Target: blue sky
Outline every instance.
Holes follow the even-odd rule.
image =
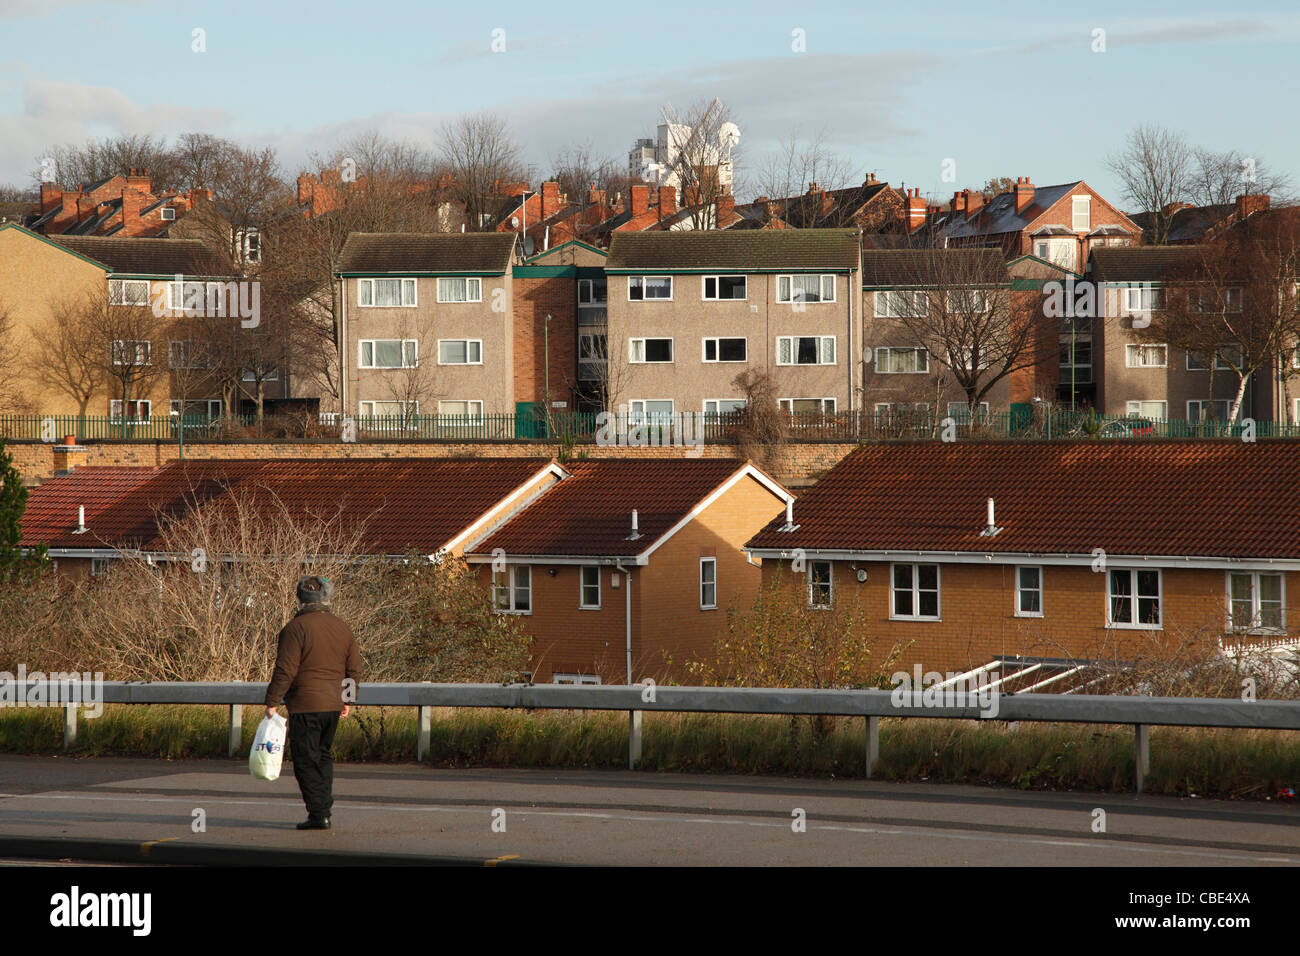
[[[460,113],[490,109],[507,119],[540,178],[566,143],[589,143],[597,154],[624,159],[633,139],[652,134],[663,103],[682,109],[715,95],[728,104],[742,131],[736,171],[743,182],[790,131],[819,132],[855,169],[941,197],[996,175],[1027,175],[1040,186],[1082,178],[1122,205],[1119,188],[1102,163],[1135,124],[1157,123],[1182,132],[1195,144],[1256,156],[1300,180],[1300,134],[1292,116],[1299,86],[1300,10],[1294,3],[1093,3],[1087,6],[1021,2],[818,5],[760,2],[747,5],[494,2],[436,5],[379,0],[300,3],[0,0],[0,162],[0,181],[24,185],[48,145],[122,132],[167,135],[198,128],[251,144],[276,146],[290,176],[352,134],[370,129],[435,148],[440,124]],[[494,29],[505,30],[505,53],[490,52]],[[791,50],[794,30],[805,31],[806,52]],[[956,161],[956,183],[942,179],[945,159]],[[193,30],[204,30],[206,52],[193,52]],[[1105,52],[1093,52],[1096,29],[1105,30]]]

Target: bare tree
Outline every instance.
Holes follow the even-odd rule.
[[[21,386],[26,374],[26,363],[19,346],[16,321],[5,303],[0,302],[0,413],[17,413],[29,410],[31,404],[24,397],[28,391]]]
[[[558,183],[561,193],[567,195],[572,202],[582,204],[590,188],[594,185],[596,189],[608,191],[612,188],[618,188],[626,179],[626,174],[618,161],[610,158],[600,158],[594,152],[589,142],[565,148],[553,158],[551,180]]]
[[[441,132],[441,158],[453,178],[452,190],[458,201],[464,206],[467,230],[472,231],[486,231],[494,227],[493,216],[497,209],[494,193],[498,182],[522,180],[527,174],[520,159],[522,149],[512,137],[504,119],[489,113],[478,113],[464,116],[443,125]]]
[[[757,190],[777,204],[777,213],[798,228],[811,227],[815,223],[802,221],[800,210],[804,205],[796,202],[782,204],[782,200],[798,199],[813,183],[826,190],[836,190],[848,186],[854,177],[850,161],[832,152],[827,145],[826,132],[822,129],[803,140],[799,130],[795,130],[779,144],[778,150],[768,156],[757,177]]]
[[[41,324],[32,331],[36,349],[34,357],[35,376],[39,382],[70,398],[77,405],[79,415],[84,418],[91,401],[107,380],[100,352],[101,341],[99,335],[100,316],[108,309],[108,298],[106,290],[66,297],[50,305],[51,323]]]
[[[1129,133],[1124,149],[1108,158],[1105,166],[1123,183],[1126,201],[1150,215],[1152,224],[1152,241],[1160,245],[1167,241],[1175,211],[1174,204],[1185,200],[1189,193],[1194,167],[1193,150],[1181,135],[1157,126],[1145,125],[1136,128]]]
[[[131,134],[87,141],[81,145],[71,144],[52,146],[43,151],[32,174],[33,183],[40,184],[51,170],[55,180],[68,185],[85,184],[125,174],[132,168],[149,169],[153,189],[164,192],[175,189],[179,184],[179,166],[164,137]],[[52,170],[47,167],[46,160],[53,160]]]
[[[690,222],[693,229],[716,228],[716,211],[718,198],[731,193],[732,187],[723,164],[735,160],[730,145],[724,142],[726,131],[732,122],[730,109],[715,98],[710,102],[698,102],[683,116],[677,116],[669,106],[663,111],[668,121],[669,146],[677,150],[670,163],[670,175],[680,190],[682,205],[690,209]]]
[[[93,337],[92,355],[110,389],[110,398],[121,401],[123,426],[135,416],[131,413],[136,403],[145,398],[156,382],[166,374],[167,367],[162,355],[155,356],[152,350],[164,340],[164,321],[148,305],[112,305],[106,292],[93,294],[93,306],[86,313]]]
[[[258,271],[260,256],[245,255],[245,238],[256,235],[259,241],[270,223],[285,212],[290,196],[273,149],[254,150],[242,148],[228,140],[203,144],[209,151],[197,161],[211,163],[211,168],[196,168],[194,175],[206,177],[213,194],[212,200],[199,200],[184,221],[185,230],[200,239],[246,273]]]
[[[1194,161],[1188,184],[1188,201],[1196,205],[1231,205],[1239,195],[1266,195],[1284,199],[1290,191],[1291,181],[1287,174],[1273,170],[1257,157],[1246,156],[1235,150],[1220,151],[1198,148],[1194,150]]]

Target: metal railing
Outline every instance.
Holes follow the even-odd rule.
[[[644,416],[616,415],[600,418],[595,413],[563,412],[548,414],[529,412],[478,415],[338,416],[185,416],[184,436],[187,441],[240,441],[289,438],[322,441],[358,440],[363,441],[509,442],[524,441],[668,445],[729,444],[738,440],[749,423],[744,412],[713,414],[685,412]],[[1300,425],[1259,420],[1232,423],[1124,416],[1092,416],[1067,409],[1025,413],[1014,411],[976,414],[973,418],[963,410],[948,416],[922,410],[862,411],[850,413],[793,413],[780,416],[786,442],[868,442],[898,440],[994,439],[1222,439],[1300,437]],[[80,441],[178,441],[176,418],[158,415],[140,421],[98,416],[0,415],[0,439],[57,442],[72,434]]]
[[[1045,693],[939,694],[937,703],[923,703],[920,690],[901,695],[887,690],[856,690],[613,685],[362,683],[357,691],[357,705],[417,708],[417,760],[429,752],[432,707],[627,711],[629,715],[629,767],[635,768],[641,760],[641,716],[643,712],[712,713],[845,716],[866,718],[865,775],[870,778],[879,756],[879,722],[882,717],[930,718],[1132,725],[1135,731],[1135,789],[1141,792],[1149,769],[1149,729],[1151,725],[1220,728],[1300,730],[1300,702],[1261,700],[1051,694]],[[229,755],[237,753],[242,743],[242,707],[248,705],[262,706],[267,686],[262,683],[103,682],[102,703],[220,705],[229,706]],[[78,703],[60,703],[65,707],[64,749],[76,743]],[[20,686],[17,700],[31,699],[25,687]],[[991,715],[986,706],[995,699],[997,707]]]

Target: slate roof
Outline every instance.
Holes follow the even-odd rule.
[[[732,460],[679,458],[675,459],[605,459],[575,462],[564,465],[572,476],[550,487],[537,501],[472,549],[474,554],[490,554],[497,547],[514,556],[634,557],[645,552],[723,483],[747,466]],[[637,509],[639,538],[630,541],[631,513]],[[783,510],[783,503],[774,496],[772,513]]]
[[[1208,231],[1232,218],[1237,210],[1235,204],[1215,204],[1199,207],[1186,207],[1175,211],[1172,217],[1167,242],[1174,243],[1198,242],[1203,239]],[[1154,217],[1151,213],[1142,212],[1128,215],[1130,219],[1142,229],[1144,241],[1153,242]]]
[[[1096,439],[1075,441],[933,442],[863,446],[849,455],[794,503],[795,532],[781,532],[785,515],[771,521],[747,546],[758,549],[995,553],[1086,556],[1101,548],[1106,554],[1254,559],[1300,559],[1300,440],[1222,441],[1144,441]],[[988,497],[995,500],[996,537],[982,537]]]
[[[863,249],[862,253],[862,284],[866,287],[890,287],[964,284],[968,282],[1007,283],[1011,279],[1001,250],[988,248],[914,249]]]
[[[31,489],[22,525],[24,547],[42,543],[54,548],[137,547],[146,550],[159,543],[155,507],[169,514],[180,514],[194,501],[221,508],[229,492],[248,488],[258,501],[284,501],[294,514],[328,516],[343,508],[346,522],[366,520],[366,549],[372,554],[434,553],[548,465],[546,459],[402,459],[195,460],[145,468],[85,466]],[[87,533],[74,534],[80,505],[85,505]]]
[[[855,266],[859,252],[855,229],[827,229],[805,230],[784,229],[780,230],[744,230],[626,233],[614,233],[606,266],[606,272],[662,270],[733,270],[739,272],[769,272],[811,270],[849,270]]]
[[[96,236],[54,235],[49,238],[71,250],[105,265],[111,273],[126,275],[140,275],[164,278],[179,274],[198,277],[226,277],[236,275],[235,270],[198,239],[125,238]]]
[[[366,233],[352,232],[339,255],[338,275],[397,275],[466,273],[480,275],[503,275],[509,267],[516,237],[514,233],[465,233],[443,234],[393,233]]]
[[[1035,187],[1031,203],[1018,214],[1015,210],[1015,192],[1000,193],[982,207],[973,219],[968,220],[963,216],[958,216],[944,231],[944,235],[950,238],[961,238],[1017,232],[1024,230],[1062,197],[1077,188],[1082,181],[1075,181],[1070,183]]]
[[[1099,282],[1161,282],[1175,278],[1184,270],[1194,267],[1202,261],[1205,246],[1187,244],[1175,246],[1109,247],[1093,249],[1090,258],[1092,280]]]

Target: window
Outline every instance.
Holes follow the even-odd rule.
[[[439,364],[446,365],[471,364],[482,364],[482,340],[439,340]]]
[[[1072,230],[1076,232],[1087,232],[1091,228],[1090,209],[1090,196],[1072,196]]]
[[[360,340],[360,369],[414,368],[418,366],[418,344],[416,340]]]
[[[222,413],[222,399],[210,399],[184,402],[178,399],[170,399],[169,404],[169,414],[176,415],[186,414],[190,416],[197,415],[204,415],[208,418],[219,418]]]
[[[703,411],[706,417],[711,416],[731,415],[743,411],[746,406],[746,401],[742,399],[714,399],[703,401]]]
[[[778,302],[784,303],[835,302],[835,277],[832,273],[823,275],[786,275],[778,276]]]
[[[875,312],[877,317],[888,318],[921,317],[928,312],[928,295],[924,292],[877,291],[875,295]]]
[[[977,350],[973,347],[957,346],[953,360],[956,367],[972,371],[972,364],[975,359],[975,354]],[[981,370],[989,368],[992,349],[988,344],[978,348],[978,363],[977,368]]]
[[[133,400],[126,402],[126,411],[125,420],[132,422],[148,422],[151,418],[151,400]],[[110,417],[114,420],[119,421],[123,420],[123,401],[119,399],[110,399]]]
[[[606,337],[602,334],[579,334],[578,373],[579,381],[600,381],[606,358]]]
[[[923,348],[884,347],[875,349],[876,372],[881,373],[928,373],[929,369],[928,365],[929,353]]]
[[[816,608],[830,608],[833,603],[833,584],[832,565],[830,561],[811,561],[808,566],[809,592],[809,606]]]
[[[1126,413],[1128,417],[1135,417],[1152,418],[1162,420],[1167,417],[1167,403],[1163,401],[1153,401],[1138,400],[1126,402]]]
[[[661,300],[672,300],[672,276],[631,276],[628,280],[628,301]]]
[[[439,277],[437,291],[437,301],[441,303],[451,303],[478,302],[482,301],[481,278],[450,277]]]
[[[836,411],[836,398],[782,398],[777,401],[781,409],[795,415],[828,414],[833,415]]]
[[[259,263],[263,260],[261,256],[260,233],[255,229],[249,229],[238,232],[237,237],[242,260],[247,263]]]
[[[590,674],[568,673],[553,673],[552,684],[575,685],[601,685],[602,681],[600,675]]]
[[[717,276],[704,276],[702,283],[703,287],[702,298],[709,301],[722,300],[743,300],[747,298],[746,291],[746,277],[742,275],[721,275]]]
[[[1157,570],[1115,569],[1108,572],[1108,626],[1136,628],[1159,628],[1161,624],[1161,572]]]
[[[1023,617],[1043,617],[1042,568],[1037,566],[1018,566],[1016,570],[1017,579],[1015,615]]]
[[[929,402],[915,403],[901,402],[897,403],[875,403],[874,408],[877,423],[883,425],[894,419],[901,421],[916,420],[924,422],[929,420],[930,412],[930,406]]]
[[[236,316],[240,314],[240,292],[238,282],[201,282],[192,280],[167,283],[168,310],[174,315],[217,317]]]
[[[493,573],[493,588],[494,606],[497,612],[531,614],[531,568],[527,565],[514,565]]]
[[[363,307],[415,307],[417,303],[417,283],[415,278],[396,278],[392,279],[358,279],[358,304]]]
[[[1231,629],[1239,630],[1274,632],[1285,632],[1284,605],[1284,579],[1281,573],[1249,572],[1228,572],[1228,597]]]
[[[150,284],[147,280],[129,280],[109,279],[109,301],[111,305],[126,306],[144,306],[149,304]]]
[[[671,423],[674,411],[674,405],[673,400],[630,400],[629,405],[629,420],[633,423]]]
[[[589,279],[580,279],[578,283],[579,305],[602,305],[606,303],[607,293],[606,284]]]
[[[1060,266],[1073,270],[1075,265],[1075,254],[1077,246],[1077,240],[1069,238],[1034,239],[1034,256]]]
[[[400,420],[405,423],[412,417],[418,415],[418,401],[360,401],[359,406],[359,413],[362,418],[376,418]]]
[[[708,557],[700,559],[700,609],[717,609],[717,597],[716,558]]]
[[[1187,370],[1209,370],[1209,365],[1206,356],[1200,352],[1188,350],[1186,354],[1186,366]]]
[[[1215,370],[1231,371],[1244,368],[1244,363],[1242,349],[1240,345],[1226,346],[1215,352]]]
[[[1240,313],[1242,305],[1242,288],[1226,288],[1218,291],[1202,291],[1197,295],[1196,304],[1196,311],[1203,313]]]
[[[963,314],[978,314],[987,313],[992,310],[992,301],[988,292],[980,290],[955,290],[947,293],[946,300],[946,311],[950,313]]]
[[[747,358],[747,339],[743,338],[703,338],[703,361],[707,363],[718,362],[745,362]]]
[[[91,558],[90,567],[90,574],[97,577],[105,575],[109,572],[111,559],[107,558]]]
[[[246,382],[267,381],[279,381],[279,371],[272,363],[263,363],[256,367],[247,367],[242,370],[242,381]]]
[[[170,368],[177,369],[191,369],[210,368],[215,364],[211,355],[197,343],[181,340],[173,340],[169,342],[168,355],[168,363]]]
[[[939,566],[935,564],[893,564],[891,568],[891,618],[917,620],[939,620],[940,614],[939,591]]]
[[[1162,344],[1156,345],[1127,344],[1126,349],[1126,363],[1128,368],[1162,368],[1167,366],[1167,346]]]
[[[947,408],[947,415],[959,423],[968,423],[970,419],[970,409],[968,404],[964,402],[949,402]],[[987,423],[992,420],[989,402],[981,402],[978,407],[977,416],[978,422]]]
[[[580,581],[580,609],[599,609],[601,605],[601,575],[599,566],[582,566]]]
[[[1060,380],[1062,384],[1069,384],[1072,380],[1074,384],[1092,383],[1092,344],[1090,340],[1075,338],[1072,342],[1070,337],[1063,336],[1061,342],[1060,363],[1061,373]]]
[[[160,218],[165,221],[174,221],[176,218],[176,208],[169,206],[165,206],[160,209]]]
[[[783,336],[777,338],[777,365],[835,364],[835,352],[836,338],[832,336]]]
[[[639,338],[631,338],[629,342],[629,361],[634,364],[649,363],[673,363],[673,338],[657,338],[653,339]]]
[[[1187,422],[1192,423],[1198,423],[1211,420],[1222,422],[1227,422],[1230,403],[1226,400],[1188,400],[1187,405]]]
[[[114,340],[112,344],[112,365],[138,366],[151,364],[151,342],[144,340]]]
[[[438,416],[451,416],[480,422],[483,416],[483,402],[479,400],[447,400],[438,402]]]
[[[1122,290],[1124,311],[1128,313],[1144,313],[1152,311],[1160,311],[1163,307],[1163,289],[1144,284],[1144,285],[1127,287]]]

